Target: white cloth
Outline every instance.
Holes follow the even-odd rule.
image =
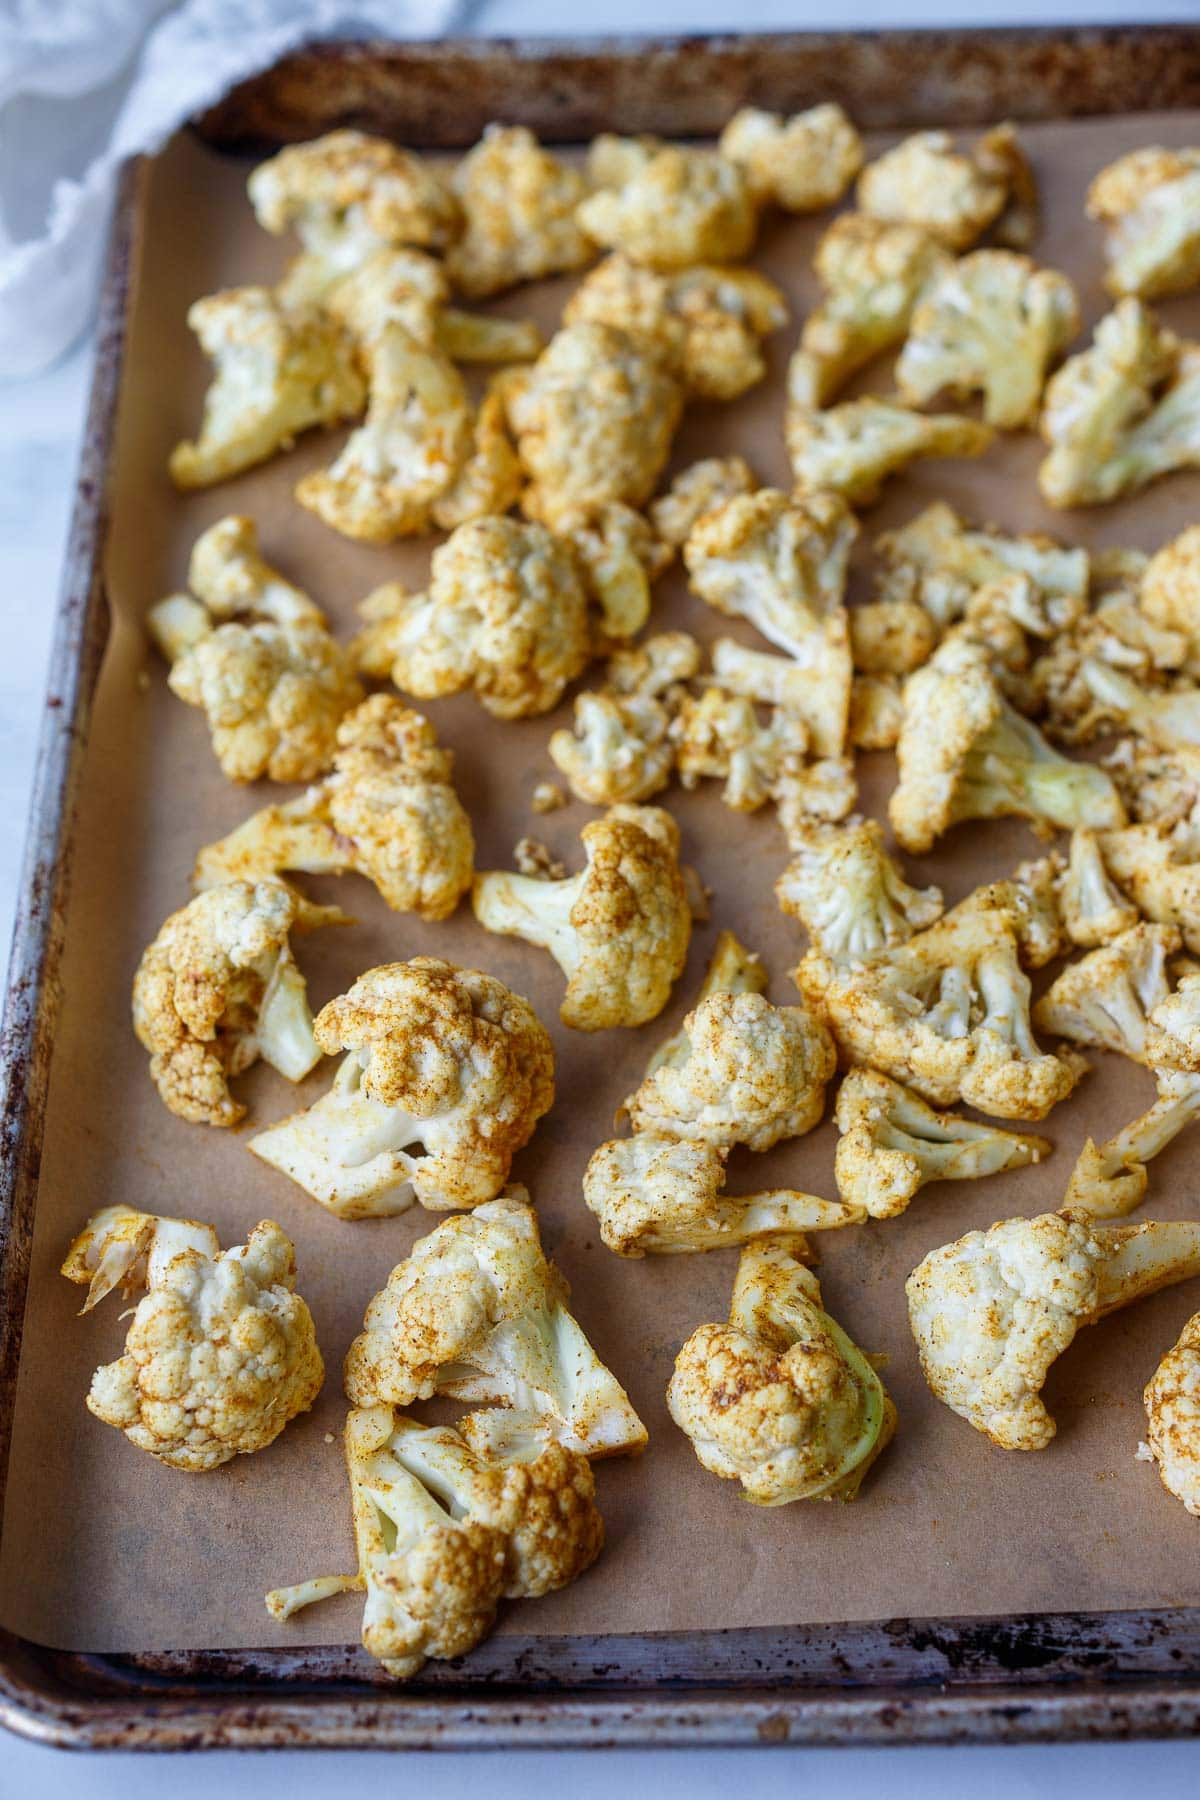
[[[228,88],[307,41],[330,36],[430,37],[441,34],[463,11],[461,0],[197,0],[0,0],[0,377],[26,376],[48,366],[68,348],[91,318],[116,174],[126,156],[158,149],[187,118],[214,103]]]

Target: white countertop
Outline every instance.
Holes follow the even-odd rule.
[[[178,1800],[220,1789],[232,1800],[284,1784],[294,1800],[339,1793],[354,1779],[366,1792],[383,1779],[392,1791],[418,1783],[429,1800],[484,1787],[492,1800],[516,1800],[540,1780],[581,1800],[617,1792],[694,1800],[774,1794],[795,1783],[848,1800],[885,1793],[888,1800],[965,1794],[976,1800],[1002,1794],[1098,1799],[1129,1794],[1135,1783],[1163,1800],[1194,1790],[1199,1762],[1193,1745],[1158,1744],[976,1750],[540,1753],[391,1757],[385,1774],[381,1756],[295,1752],[252,1757],[77,1757],[7,1738],[0,1742],[0,1800],[59,1795],[134,1800],[165,1790]],[[7,942],[15,903],[29,787],[91,356],[85,346],[37,380],[0,388],[0,818],[0,938]],[[515,32],[752,29],[891,24],[982,23],[1112,22],[1138,15],[1130,0],[1055,0],[1048,15],[1043,0],[989,0],[974,10],[955,0],[915,0],[896,8],[884,0],[853,0],[834,15],[806,0],[754,0],[743,10],[726,0],[614,0],[548,16],[542,0],[488,0],[477,15],[477,28],[493,35]],[[1197,19],[1200,0],[1155,0],[1150,15],[1165,20]]]

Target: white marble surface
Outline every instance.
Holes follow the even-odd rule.
[[[165,1790],[180,1800],[219,1788],[232,1799],[285,1787],[294,1800],[340,1793],[353,1780],[370,1790],[419,1785],[429,1800],[485,1788],[492,1800],[511,1800],[546,1782],[580,1800],[616,1793],[721,1800],[733,1789],[748,1800],[798,1784],[848,1800],[885,1793],[890,1800],[965,1794],[976,1800],[1002,1795],[1057,1796],[1059,1800],[1127,1795],[1135,1784],[1165,1800],[1194,1790],[1200,1759],[1191,1743],[979,1750],[540,1754],[389,1758],[287,1753],[258,1757],[80,1758],[8,1738],[0,1742],[0,1800],[59,1795],[134,1800]],[[86,345],[53,371],[23,385],[0,387],[0,935],[7,942],[15,903],[30,777],[90,362]],[[835,15],[808,0],[665,0],[617,0],[551,13],[542,0],[489,0],[476,15],[476,28],[490,33],[760,29],[893,24],[989,23],[1110,22],[1138,15],[1130,0],[1056,0],[1048,16],[1044,0],[989,0],[970,10],[959,0],[852,0]],[[1162,20],[1197,19],[1200,0],[1156,0],[1149,15]]]

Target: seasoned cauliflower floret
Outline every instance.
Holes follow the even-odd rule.
[[[945,502],[934,502],[899,530],[883,534],[874,544],[885,570],[880,584],[884,600],[918,602],[943,627],[965,613],[973,595],[981,588],[1017,573],[1028,578],[1051,608],[1061,630],[1083,614],[1087,601],[1090,571],[1089,553],[1081,548],[1064,548],[1045,535],[1010,536],[993,529],[971,530]]]
[[[635,636],[648,622],[652,601],[651,584],[670,562],[670,549],[659,541],[647,519],[635,509],[620,502],[609,502],[597,509],[584,524],[575,524],[564,533],[590,597],[600,611],[600,639],[620,643]]]
[[[337,280],[324,299],[324,308],[346,326],[362,350],[367,350],[373,341],[392,324],[400,323],[423,348],[439,342],[439,328],[451,290],[440,261],[410,247],[376,250],[365,262]],[[292,269],[302,274],[307,258],[302,257]]]
[[[188,323],[216,371],[205,399],[199,440],[181,442],[171,454],[169,466],[174,484],[185,489],[214,485],[291,447],[297,435],[317,425],[331,427],[355,416],[364,406],[364,387],[355,362],[353,341],[336,320],[312,308],[287,308],[266,288],[244,286],[197,300],[188,311]]]
[[[807,495],[825,490],[841,495],[850,505],[869,505],[877,498],[885,480],[914,461],[929,458],[975,457],[982,454],[992,442],[992,429],[966,416],[955,414],[919,414],[891,401],[863,397],[820,412],[789,397],[785,418],[785,438],[798,491]]]
[[[560,729],[551,734],[548,749],[551,760],[567,780],[574,796],[592,805],[607,805],[645,800],[669,784],[674,767],[675,747],[670,735],[671,715],[667,708],[651,695],[634,693],[626,695],[602,690],[580,693],[574,703],[574,730]]]
[[[913,313],[908,337],[894,371],[900,395],[910,404],[924,405],[946,391],[959,399],[980,391],[984,396],[983,418],[999,429],[1018,429],[1035,421],[1048,368],[1079,330],[1079,306],[1072,282],[1054,270],[1038,269],[1029,258],[1004,250],[982,250],[962,259],[932,281]]]
[[[471,441],[466,456],[450,486],[430,505],[430,522],[440,530],[451,532],[461,525],[486,517],[503,515],[518,503],[524,486],[524,474],[508,431],[503,379],[494,379],[483,395],[473,420]]]
[[[615,651],[607,660],[608,686],[620,695],[638,694],[661,698],[672,706],[682,685],[698,674],[703,658],[701,647],[695,638],[682,630],[655,634],[635,645]]]
[[[911,672],[928,660],[938,642],[938,629],[933,617],[918,601],[898,599],[865,603],[849,609],[848,620],[854,671],[875,675],[903,675]]]
[[[122,1357],[95,1370],[87,1400],[90,1412],[122,1431],[133,1445],[173,1468],[200,1473],[269,1446],[295,1416],[310,1409],[325,1380],[310,1311],[295,1290],[294,1245],[277,1224],[266,1220],[254,1226],[245,1243],[222,1252],[213,1228],[194,1221],[157,1217],[117,1204],[93,1216],[71,1245],[61,1273],[90,1287],[85,1313],[119,1282],[127,1296],[145,1286],[146,1291],[134,1310]]]
[[[1125,155],[1096,175],[1087,194],[1087,213],[1107,226],[1108,288],[1115,295],[1153,299],[1181,293],[1200,284],[1200,149],[1169,150],[1148,145]]]
[[[369,391],[367,417],[329,469],[312,471],[296,485],[296,500],[341,534],[365,542],[382,544],[429,529],[432,507],[451,487],[473,449],[472,411],[464,384],[454,366],[437,347],[423,347],[400,323],[389,324],[368,347]]]
[[[1010,1132],[930,1108],[911,1089],[872,1069],[855,1068],[843,1080],[834,1112],[840,1136],[835,1157],[835,1177],[839,1194],[850,1205],[862,1207],[871,1218],[884,1219],[900,1215],[921,1188],[932,1182],[976,1179],[1038,1162],[1053,1148],[1045,1138]]]
[[[1097,833],[1080,827],[1072,833],[1068,864],[1057,879],[1057,897],[1066,933],[1072,943],[1088,950],[1108,943],[1138,922],[1138,908],[1122,896],[1108,876]]]
[[[770,202],[798,214],[830,207],[840,200],[864,163],[864,148],[860,135],[842,107],[828,102],[787,118],[755,107],[744,107],[730,119],[717,142],[720,155],[744,169],[754,199],[760,204]]]
[[[1200,1516],[1200,1313],[1189,1319],[1172,1349],[1162,1359],[1142,1395],[1147,1415],[1147,1445],[1139,1448],[1139,1454],[1156,1463],[1164,1487],[1181,1502],[1192,1516]]]
[[[1089,1219],[1119,1217],[1134,1211],[1144,1198],[1148,1185],[1147,1164],[1168,1147],[1183,1130],[1200,1116],[1200,1078],[1193,1044],[1191,1070],[1161,1069],[1157,1074],[1158,1097],[1147,1110],[1098,1147],[1090,1137],[1085,1143],[1070,1177],[1060,1211],[1064,1216],[1086,1223]],[[1197,996],[1194,991],[1186,997],[1189,1029],[1195,1034],[1198,1018]],[[1173,995],[1156,1010],[1154,1019],[1164,1015],[1177,996]],[[1153,1023],[1148,1038],[1155,1032]]]
[[[1142,923],[1131,927],[1110,942],[1067,966],[1037,1003],[1032,1016],[1037,1029],[1082,1045],[1110,1050],[1149,1066],[1146,1042],[1148,1017],[1169,992],[1167,961],[1180,947],[1179,933],[1166,925]]]
[[[814,753],[821,758],[838,759],[845,749],[853,672],[846,612],[839,606],[797,644],[789,657],[753,651],[732,639],[719,639],[712,651],[712,680],[725,690],[796,715],[808,731]]]
[[[693,788],[703,776],[724,779],[723,801],[733,810],[750,812],[782,794],[803,779],[809,740],[808,729],[798,715],[782,707],[772,708],[767,722],[760,720],[754,701],[708,687],[700,697],[685,696],[670,727],[680,779],[685,788]]]
[[[657,808],[618,805],[583,829],[582,839],[588,862],[584,870],[568,879],[546,882],[497,871],[476,876],[473,899],[476,917],[487,930],[518,937],[549,950],[567,977],[567,990],[559,1013],[565,1025],[586,1031],[643,1024],[661,1012],[684,965],[692,931],[687,889],[678,859],[679,831],[671,815]]]
[[[318,1014],[313,1030],[326,1054],[348,1052],[329,1091],[312,1106],[257,1135],[249,1145],[256,1155],[289,1176],[330,1211],[349,1219],[395,1215],[417,1202],[432,1210],[475,1206],[495,1198],[507,1180],[513,1156],[529,1139],[554,1096],[554,1062],[549,1036],[528,1003],[493,977],[434,958],[422,957],[369,970]]]
[[[682,549],[692,591],[726,616],[746,618],[768,641],[803,660],[807,641],[841,602],[846,588],[850,550],[859,532],[856,519],[842,500],[834,494],[818,493],[794,501],[778,489],[766,488],[735,498],[698,520]]]
[[[1125,299],[1096,325],[1092,347],[1070,358],[1047,385],[1040,432],[1051,450],[1039,468],[1038,483],[1044,499],[1056,508],[1100,504],[1141,488],[1163,474],[1200,465],[1200,345],[1184,342],[1159,326],[1139,300]]]
[[[934,1395],[1003,1449],[1044,1450],[1057,1429],[1039,1394],[1051,1366],[1083,1326],[1093,1324],[1113,1310],[1200,1272],[1200,1225],[1181,1223],[1090,1227],[1052,1214],[999,1222],[986,1231],[975,1231],[928,1254],[906,1282],[910,1320],[925,1377]]]
[[[347,1394],[355,1404],[407,1405],[436,1394],[504,1410],[474,1415],[461,1428],[473,1447],[500,1446],[534,1434],[590,1457],[640,1452],[648,1437],[621,1386],[600,1360],[566,1305],[570,1290],[558,1269],[542,1253],[535,1211],[521,1188],[470,1213],[449,1219],[416,1243],[367,1307],[363,1330],[350,1347],[344,1371]]]
[[[1095,765],[1074,762],[1053,751],[1033,725],[1008,706],[991,671],[986,649],[966,639],[945,642],[924,667],[910,677],[905,691],[905,723],[897,746],[900,780],[889,801],[889,818],[903,848],[922,854],[953,824],[968,819],[1016,815],[1058,827],[1112,828],[1124,822],[1124,811],[1110,777]]]
[[[588,190],[582,175],[542,148],[528,129],[492,124],[455,170],[450,184],[460,203],[465,224],[464,236],[450,249],[446,268],[457,290],[472,297],[489,296],[520,283],[582,268],[594,258],[595,247],[576,221],[575,212]]]
[[[291,583],[261,556],[255,521],[244,515],[227,515],[205,530],[195,541],[189,559],[188,584],[212,618],[222,620],[251,614],[284,625],[299,623],[324,623],[324,614],[304,592]]]
[[[814,821],[790,834],[792,860],[775,884],[775,895],[782,912],[798,919],[808,933],[814,953],[838,966],[852,966],[869,960],[908,941],[914,933],[936,922],[943,910],[942,894],[938,888],[912,889],[885,848],[882,828],[876,820],[856,819],[840,826]]]
[[[649,498],[668,455],[683,403],[682,385],[663,365],[652,339],[607,325],[585,322],[561,328],[530,372],[515,377],[508,390],[508,415],[520,458],[532,481],[521,501],[526,514],[557,530],[583,522],[606,502],[621,501],[637,507]]]
[[[602,1144],[589,1161],[583,1184],[584,1200],[597,1219],[602,1240],[613,1253],[630,1258],[698,1252],[741,1245],[759,1238],[858,1223],[863,1215],[861,1209],[790,1190],[731,1196],[724,1194],[727,1152],[701,1140],[683,1140],[647,1132]]]
[[[392,696],[374,695],[341,721],[332,775],[292,801],[264,808],[231,834],[201,850],[193,878],[200,889],[235,878],[256,879],[285,870],[340,874],[353,870],[373,882],[389,907],[433,920],[449,917],[472,881],[475,845],[469,819],[452,785],[453,754],[439,747],[431,724]]]
[[[676,270],[704,263],[731,263],[744,259],[753,247],[758,225],[758,208],[748,177],[739,165],[709,151],[664,146],[639,159],[619,186],[595,191],[577,206],[576,221],[590,238],[654,269]]]
[[[824,294],[821,303],[806,316],[798,348],[789,365],[787,387],[789,403],[796,408],[812,409],[827,405],[852,374],[903,339],[918,299],[932,281],[953,266],[951,254],[929,233],[913,225],[888,223],[854,211],[835,219],[817,245],[813,267]]]
[[[228,1083],[261,1058],[292,1082],[302,1080],[320,1059],[303,978],[292,957],[288,933],[310,931],[325,925],[351,923],[339,908],[314,906],[281,881],[231,879],[202,893],[167,919],[142,957],[133,984],[133,1026],[139,1040],[151,1055],[150,1074],[167,1108],[185,1120],[223,1126],[235,1125],[247,1110],[230,1095]]]
[[[706,458],[689,465],[674,478],[666,492],[652,503],[648,510],[651,523],[659,538],[672,549],[680,549],[700,519],[722,508],[728,500],[754,492],[759,483],[744,459],[738,456]]]
[[[411,597],[397,584],[387,584],[363,603],[369,623],[350,648],[359,668],[368,675],[390,678],[403,691],[419,698],[436,698],[470,688],[493,717],[510,719],[543,713],[557,705],[567,684],[582,672],[591,651],[585,590],[569,547],[538,523],[491,517],[464,524],[433,553],[429,593]]]
[[[689,1438],[702,1466],[722,1478],[739,1480],[747,1499],[760,1505],[780,1505],[803,1499],[854,1500],[868,1470],[895,1434],[896,1412],[871,1361],[823,1309],[819,1281],[800,1261],[795,1242],[751,1244],[741,1253],[727,1324],[701,1325],[680,1351],[666,1396],[672,1417]]]
[[[865,674],[855,674],[852,685],[847,740],[850,749],[879,750],[895,749],[903,725],[904,709],[901,683],[896,676]]]
[[[1191,526],[1165,545],[1149,560],[1141,574],[1137,592],[1139,610],[1151,624],[1167,632],[1179,632],[1187,641],[1186,671],[1193,679],[1200,674],[1200,526]]]
[[[857,200],[861,211],[878,219],[921,227],[957,253],[969,248],[991,226],[999,222],[1006,240],[1021,249],[1031,234],[1036,195],[1031,174],[1012,127],[1004,124],[982,137],[969,155],[954,150],[953,137],[943,130],[916,133],[866,166],[858,181]]]

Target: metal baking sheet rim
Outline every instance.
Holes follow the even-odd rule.
[[[548,1640],[530,1642],[527,1658],[547,1663],[537,1686],[513,1686],[511,1672],[524,1661],[519,1640],[506,1639],[501,1663],[482,1681],[479,1658],[440,1670],[435,1685],[395,1689],[370,1683],[363,1653],[275,1652],[103,1658],[52,1652],[0,1630],[0,1726],[49,1745],[75,1749],[589,1747],[1011,1742],[1194,1734],[1200,1727],[1200,1612],[1159,1612],[1054,1620],[892,1621],[880,1626],[720,1634],[721,1654],[710,1639],[620,1640],[569,1640],[561,1648],[572,1678],[556,1677]],[[71,839],[93,695],[109,631],[101,568],[108,524],[107,473],[122,375],[127,311],[138,247],[142,164],[135,158],[123,170],[114,213],[97,329],[94,373],[52,652],[0,1039],[0,1495],[3,1501],[54,1024],[61,998],[59,972],[70,881]],[[438,53],[496,72],[507,57],[566,60],[585,79],[590,62],[645,68],[648,55],[708,59],[715,70],[753,66],[788,46],[806,62],[816,40],[759,38],[596,44],[325,45],[302,51],[238,89],[200,123],[213,142],[244,141],[275,78],[312,84],[315,70],[369,69],[372,50],[397,67],[436,69]],[[1160,57],[1183,54],[1169,100],[1200,105],[1200,30],[1175,27],[1069,31],[861,34],[877,54],[910,59],[923,42],[962,67],[977,53],[1115,58],[1116,76],[1136,68],[1143,45]],[[1112,110],[1136,110],[1103,68],[1093,84]]]

